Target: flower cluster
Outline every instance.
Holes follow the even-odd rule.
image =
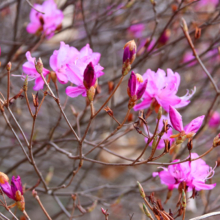
[[[62,24],[63,16],[64,18],[63,13],[62,11],[57,9],[57,5],[55,4],[54,0],[46,0],[42,5],[36,4],[34,4],[34,8],[31,9],[30,16],[30,22],[27,27],[27,31],[32,34],[37,34],[41,32],[45,33],[44,34],[47,38],[51,38],[54,34],[55,31],[60,29]],[[38,11],[34,10],[37,9]],[[39,12],[44,12],[42,13]]]
[[[25,207],[25,203],[23,195],[23,192],[22,183],[19,175],[16,179],[14,176],[13,176],[11,180],[11,185],[8,183],[9,179],[7,175],[1,172],[0,173],[0,186],[2,190],[7,196],[15,201],[18,208],[22,211],[24,211]]]
[[[153,175],[154,177],[159,176],[161,180],[161,183],[167,185],[169,190],[171,190],[174,188],[178,188],[179,184],[181,183],[185,183],[188,190],[190,192],[193,188],[197,191],[204,190],[209,190],[213,189],[216,185],[215,183],[213,184],[206,184],[205,181],[210,178],[214,175],[214,169],[213,169],[206,164],[204,160],[200,159],[198,159],[194,161],[188,161],[183,163],[171,165],[168,166],[168,168],[161,167],[163,170],[159,172],[154,172]],[[199,157],[196,153],[192,153],[191,156],[192,159],[197,158]],[[179,162],[179,160],[175,160],[172,162]]]
[[[67,95],[71,97],[76,97],[81,94],[86,97],[87,88],[85,87],[84,78],[86,69],[94,69],[94,76],[96,79],[105,73],[101,72],[104,68],[98,64],[101,56],[100,53],[93,52],[88,44],[79,51],[75,48],[68,45],[61,41],[59,50],[55,50],[50,58],[50,66],[53,71],[56,75],[59,82],[63,84],[70,82],[76,85],[75,87],[69,86],[66,90]],[[28,80],[35,80],[35,85],[33,89],[38,90],[43,89],[44,82],[41,76],[37,71],[35,66],[36,60],[35,58],[32,58],[30,52],[26,52],[27,61],[23,65],[23,73],[21,77],[25,79],[28,74]],[[43,68],[42,73],[44,77],[52,72],[47,69]]]
[[[167,75],[164,70],[158,69],[157,73],[149,69],[144,73],[143,78],[144,80],[148,79],[148,83],[146,89],[146,90],[143,96],[143,101],[139,104],[137,104],[134,108],[135,111],[147,108],[151,106],[156,110],[159,109],[159,105],[163,107],[165,111],[169,112],[169,106],[174,106],[172,107],[178,108],[183,107],[189,104],[189,100],[195,92],[195,88],[190,95],[188,91],[185,96],[179,98],[176,94],[178,90],[178,88],[180,84],[180,77],[178,73],[173,73],[172,69],[167,69]]]

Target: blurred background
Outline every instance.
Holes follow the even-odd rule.
[[[180,74],[181,80],[178,95],[183,97],[187,90],[196,87],[196,92],[188,106],[179,110],[183,117],[184,126],[197,116],[207,115],[203,129],[198,133],[193,142],[193,152],[201,154],[208,150],[212,145],[213,138],[219,133],[219,123],[211,127],[209,121],[214,115],[218,118],[220,113],[219,104],[219,97],[207,76],[194,57],[181,28],[181,17],[185,18],[188,25],[190,36],[201,59],[208,70],[213,77],[216,84],[220,86],[219,73],[220,62],[219,49],[219,38],[220,6],[218,1],[206,0],[195,1],[185,0],[117,0],[56,0],[57,7],[64,12],[64,17],[61,29],[50,39],[42,38],[42,35],[31,35],[26,31],[26,27],[30,20],[29,16],[31,7],[26,0],[0,0],[0,42],[1,52],[0,91],[5,98],[7,91],[7,73],[5,66],[10,60],[12,64],[12,75],[22,75],[22,65],[26,60],[25,53],[30,50],[33,57],[41,57],[45,67],[50,70],[49,60],[54,50],[58,50],[60,46],[60,41],[80,49],[89,43],[94,52],[101,53],[100,65],[104,67],[105,75],[99,78],[99,87],[94,103],[97,110],[107,98],[111,90],[111,86],[116,84],[121,75],[123,50],[124,44],[128,41],[134,39],[137,45],[137,57],[132,66],[132,70],[142,75],[149,69],[155,71],[159,68],[165,70],[169,68]],[[138,205],[143,202],[135,182],[140,181],[147,195],[152,192],[164,202],[168,191],[166,186],[161,184],[159,179],[152,177],[152,172],[158,171],[158,166],[146,164],[137,166],[121,167],[106,166],[86,161],[68,188],[46,193],[33,167],[28,162],[2,115],[0,115],[0,171],[4,172],[9,176],[20,175],[25,189],[26,210],[31,219],[47,219],[32,194],[31,189],[35,186],[41,200],[52,219],[105,219],[100,208],[108,209],[110,219],[147,219]],[[73,171],[78,166],[78,162],[57,151],[54,147],[47,143],[51,140],[61,148],[76,155],[78,146],[57,105],[51,97],[47,96],[42,106],[36,121],[33,143],[34,158],[49,187],[56,187],[69,182]],[[136,159],[142,151],[145,145],[144,137],[136,132],[133,126],[134,121],[138,121],[138,112],[132,111],[125,128],[121,131],[113,141],[110,140],[102,146],[123,157],[115,156],[102,149],[96,149],[88,156],[92,159],[112,163],[130,162],[121,157]],[[90,114],[85,98],[81,96],[73,99],[66,96],[65,90],[68,85],[58,84],[60,100],[68,119],[76,130],[79,122],[82,135],[85,130],[89,120]],[[190,199],[187,208],[186,219],[218,210],[220,206],[219,185],[219,177],[220,171],[217,166],[212,182],[218,185],[211,191],[201,191],[194,200]],[[92,124],[86,138],[86,142],[82,149],[86,152],[112,132],[117,125],[103,109]],[[127,81],[130,76],[126,76],[122,84],[108,105],[113,111],[115,116],[119,121],[123,119],[126,113],[128,100],[127,91]],[[11,110],[22,128],[26,136],[30,138],[32,121],[24,98],[18,98],[10,106]],[[24,83],[20,78],[11,76],[11,96],[18,94]],[[216,161],[220,160],[219,148],[218,147],[203,159],[213,168]],[[178,190],[174,190],[172,197],[164,206],[165,210],[175,212],[178,198]],[[153,112],[148,119],[149,131],[154,132],[157,113]],[[11,115],[6,111],[10,122],[23,144],[25,142]],[[177,155],[184,160],[189,154],[185,142]],[[34,81],[28,83],[28,96],[33,109],[32,97]],[[161,158],[158,162],[170,162],[173,156],[167,155]],[[13,212],[22,220],[23,214],[15,208]],[[31,0],[32,4],[43,4],[42,0]],[[0,208],[2,213],[12,219],[4,208]],[[149,147],[143,158],[147,158],[151,151]],[[43,91],[39,91],[39,100],[43,98]],[[79,201],[84,211],[76,207]],[[160,154],[164,150],[157,150],[156,154]],[[55,87],[52,83],[51,88],[55,91]],[[209,219],[219,219],[219,217],[213,217]]]

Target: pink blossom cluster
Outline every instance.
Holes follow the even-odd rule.
[[[86,88],[83,82],[84,72],[89,62],[93,69],[94,67],[95,78],[98,78],[105,73],[101,71],[105,68],[99,65],[99,62],[101,55],[100,53],[93,52],[88,44],[78,51],[75,47],[72,47],[62,41],[60,44],[60,49],[54,51],[50,58],[50,67],[55,73],[59,82],[63,84],[70,82],[77,86],[68,86],[66,90],[67,95],[71,97],[76,97],[80,95],[86,96]],[[41,76],[37,71],[35,67],[35,58],[31,57],[30,51],[26,53],[27,61],[23,65],[23,73],[21,77],[24,79],[28,76],[28,80],[35,80],[35,85],[32,89],[37,90],[43,89],[44,82]],[[44,76],[48,75],[51,71],[44,68],[43,73]]]
[[[136,111],[147,108],[151,106],[157,106],[159,105],[163,107],[165,111],[169,112],[169,106],[174,106],[172,107],[178,108],[183,107],[189,104],[189,100],[193,95],[195,93],[196,89],[192,90],[191,95],[188,90],[186,94],[186,95],[182,97],[179,97],[176,95],[180,84],[180,77],[178,73],[176,72],[174,73],[171,69],[167,69],[167,74],[164,70],[160,69],[159,68],[157,72],[155,72],[149,69],[144,73],[143,78],[144,80],[148,79],[148,83],[145,92],[142,97],[143,99],[141,103],[136,105],[134,108],[135,112]]]
[[[30,22],[27,27],[27,31],[32,34],[37,34],[37,33],[42,31],[47,38],[51,38],[56,30],[61,28],[63,17],[63,13],[61,10],[57,9],[57,5],[55,4],[54,0],[46,0],[42,5],[36,4],[34,4],[34,8],[31,9],[30,16]],[[37,9],[38,11],[34,10]],[[42,12],[44,13],[39,13]]]
[[[167,185],[169,190],[171,190],[178,187],[180,183],[184,182],[188,188],[188,192],[195,188],[196,191],[205,190],[209,190],[213,189],[216,185],[216,183],[212,184],[205,184],[206,180],[210,179],[214,174],[214,169],[207,165],[205,161],[201,159],[198,159],[194,161],[189,161],[177,164],[169,165],[168,168],[161,167],[163,170],[159,172],[154,172],[153,175],[154,177],[159,176],[161,180],[161,183]],[[192,153],[191,155],[191,159],[194,159],[199,157],[197,153]],[[179,160],[174,160],[173,163],[181,161]]]

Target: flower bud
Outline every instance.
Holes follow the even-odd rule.
[[[24,82],[23,89],[25,91],[27,91],[28,87],[28,75],[27,75]]]
[[[51,71],[50,74],[52,80],[54,84],[56,84],[57,78],[57,76],[55,72],[53,71]]]
[[[132,72],[128,81],[128,86],[127,91],[128,95],[131,99],[135,99],[133,97],[135,96],[136,92],[136,76],[134,72],[132,70]],[[137,99],[133,100],[136,101],[136,100]]]
[[[156,134],[153,140],[152,146],[152,150],[154,150],[157,146],[156,147],[157,143],[157,136]]]
[[[162,107],[160,105],[157,117],[158,120],[160,120],[162,115]]]
[[[130,40],[132,41],[127,42],[124,47],[123,62],[124,64],[127,60],[129,63],[130,64],[132,64],[134,61],[136,57],[136,50],[137,50],[135,41],[134,40]]]
[[[220,133],[214,138],[213,143],[213,147],[216,147],[220,145]]]
[[[182,189],[182,194],[181,203],[183,208],[186,208],[186,195],[184,189]]]
[[[138,189],[139,187],[140,194],[142,198],[145,198],[145,193],[142,186],[141,185],[137,180]]]
[[[11,65],[12,67],[11,62],[7,62],[9,63],[6,65],[6,70],[9,71],[11,70]]]
[[[182,18],[182,22],[183,30],[186,32],[188,32],[188,27],[186,22],[184,18]]]
[[[137,100],[139,100],[143,95],[146,89],[148,80],[146,80],[140,85],[139,86],[136,93],[137,96]]]
[[[131,100],[130,98],[128,105],[128,109],[131,109],[135,106],[136,102]]]
[[[38,73],[41,74],[42,74],[43,70],[43,63],[40,57],[37,62],[36,60],[35,63],[35,67]]]
[[[83,83],[86,89],[90,89],[91,87],[95,85],[96,81],[95,71],[93,65],[91,61],[87,66],[84,72],[84,78]]]
[[[9,180],[8,176],[4,173],[2,172],[0,172],[0,184],[4,184],[9,181]]]
[[[151,219],[153,219],[152,215],[151,214],[145,204],[143,202],[143,210],[147,217]]]
[[[171,34],[171,31],[168,29],[166,29],[162,34],[159,40],[159,44],[161,45],[165,45],[169,39]]]
[[[87,97],[90,102],[94,100],[95,93],[95,89],[93,86],[91,87],[87,90]]]

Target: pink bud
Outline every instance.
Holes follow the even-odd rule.
[[[101,209],[102,212],[105,216],[106,214],[106,210],[102,208]]]
[[[174,129],[180,132],[184,130],[183,128],[182,117],[178,111],[174,108],[171,106],[169,106],[169,113],[170,121]]]
[[[83,80],[84,86],[87,88],[85,89],[90,89],[90,87],[94,85],[96,81],[95,71],[93,65],[91,61],[87,66],[84,72],[84,82]]]
[[[146,89],[148,80],[145,80],[144,83],[141,84],[138,88],[137,93],[136,91],[137,99],[140,99],[143,95]]]
[[[134,74],[133,70],[128,81],[128,94],[130,97],[130,98],[134,96],[136,93],[136,81],[137,81],[135,73]]]

